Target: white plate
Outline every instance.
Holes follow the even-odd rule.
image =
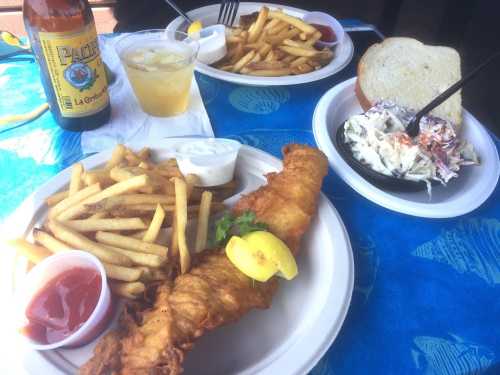
[[[468,140],[474,147],[481,160],[481,166],[468,166],[461,169],[459,177],[449,182],[448,186],[435,186],[432,190],[432,199],[428,196],[426,191],[407,193],[398,193],[381,190],[365,180],[346,163],[337,151],[335,143],[335,133],[338,127],[351,116],[363,112],[354,92],[356,78],[352,78],[337,85],[324,94],[317,105],[313,117],[313,128],[314,136],[319,148],[323,150],[328,157],[331,166],[344,181],[360,194],[378,204],[394,211],[416,216],[438,218],[456,217],[467,213],[479,207],[491,194],[494,190],[498,181],[500,170],[500,164],[497,150],[494,143],[485,128],[467,111],[463,109],[463,123],[461,136]]]
[[[196,70],[211,77],[239,84],[259,86],[290,85],[306,83],[316,81],[330,76],[338,72],[348,65],[353,56],[354,49],[352,41],[348,34],[346,33],[342,44],[335,49],[335,57],[328,65],[314,72],[294,76],[272,77],[257,77],[227,72],[220,70],[199,62],[196,65]],[[301,18],[307,11],[288,6],[266,3],[242,2],[239,7],[235,24],[241,15],[249,14],[259,10],[264,5],[273,8],[281,8],[288,14]],[[196,20],[201,20],[204,25],[211,25],[216,24],[219,12],[219,4],[215,4],[195,9],[187,12],[191,19]],[[167,26],[167,30],[186,30],[186,24],[183,18],[178,17]]]
[[[338,213],[325,196],[321,194],[317,214],[303,243],[302,253],[298,260],[299,276],[291,282],[283,282],[269,310],[254,310],[235,324],[215,330],[197,341],[194,350],[187,355],[186,373],[205,374],[306,374],[319,360],[334,340],[345,318],[352,294],[354,273],[352,253],[348,235]],[[74,373],[77,367],[90,358],[95,342],[79,349],[38,352],[29,350],[17,334],[16,353],[24,357],[22,361],[30,374],[47,374]],[[70,177],[70,169],[65,169],[31,196],[7,222],[11,224],[9,236],[25,235],[29,237],[34,226],[42,221],[46,214],[44,198],[66,187]],[[236,171],[242,183],[242,193],[248,193],[265,182],[263,174],[281,169],[281,161],[264,152],[248,146],[243,146],[238,157]],[[176,143],[189,139],[165,139],[149,146],[158,159],[166,159]],[[104,151],[82,161],[86,169],[101,166],[111,156],[111,151]],[[21,268],[2,258],[4,266],[11,270]],[[233,204],[236,198],[230,198]],[[10,336],[16,337],[13,331]]]

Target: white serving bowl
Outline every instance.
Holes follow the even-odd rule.
[[[351,38],[346,33],[342,43],[336,46],[335,51],[335,56],[330,63],[318,70],[309,73],[291,76],[273,77],[259,77],[233,73],[220,70],[200,62],[196,62],[195,69],[199,72],[218,79],[230,82],[247,85],[260,86],[292,85],[313,82],[330,76],[337,73],[347,66],[353,57],[354,47]],[[300,9],[283,5],[268,3],[242,2],[239,7],[236,19],[237,21],[240,15],[244,15],[259,11],[263,5],[267,6],[272,9],[281,8],[286,13],[296,17],[303,18],[308,12]],[[214,25],[217,23],[219,11],[219,4],[215,4],[195,9],[187,12],[191,19],[196,20],[201,20],[204,26]],[[182,17],[178,17],[167,26],[167,31],[177,30],[184,31],[187,29],[187,23]]]
[[[463,109],[463,123],[461,136],[469,141],[474,147],[481,161],[480,166],[470,166],[462,167],[457,178],[452,179],[447,186],[436,185],[432,190],[431,198],[425,190],[417,192],[389,192],[376,187],[362,177],[347,164],[337,150],[335,142],[335,135],[337,128],[351,116],[363,112],[354,91],[356,78],[352,78],[337,85],[324,94],[317,105],[313,117],[313,130],[315,139],[320,149],[326,154],[333,169],[344,181],[360,194],[371,201],[391,210],[415,216],[434,218],[443,218],[460,216],[472,211],[481,205],[493,192],[499,179],[500,169],[500,163],[496,147],[486,129],[467,111]]]

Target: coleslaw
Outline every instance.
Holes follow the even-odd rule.
[[[425,116],[421,119],[419,135],[413,139],[405,133],[405,129],[415,112],[401,107],[390,101],[380,101],[363,114],[353,116],[346,121],[344,128],[345,140],[349,145],[355,158],[375,171],[385,175],[415,181],[425,181],[430,195],[431,189],[431,181],[438,181],[445,186],[452,178],[457,177],[461,166],[479,164],[479,159],[474,150],[472,145],[466,141],[458,139],[455,129],[450,122],[433,116]]]

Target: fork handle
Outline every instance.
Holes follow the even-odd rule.
[[[171,0],[165,0],[165,2],[169,5],[190,24],[193,23],[192,19],[181,9],[178,7],[176,3],[175,3]]]

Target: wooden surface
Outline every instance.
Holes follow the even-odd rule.
[[[0,13],[3,9],[12,10],[21,10],[22,8],[23,0],[1,0],[0,5]],[[89,0],[89,3],[93,6],[112,6],[115,4],[115,0]]]
[[[9,31],[17,35],[22,36],[26,35],[21,11],[11,11],[7,12],[0,12],[0,29]],[[92,8],[94,16],[97,30],[98,33],[107,33],[112,32],[116,22],[113,16],[112,9],[113,8],[107,7]],[[19,0],[0,0],[1,1],[16,2]]]

